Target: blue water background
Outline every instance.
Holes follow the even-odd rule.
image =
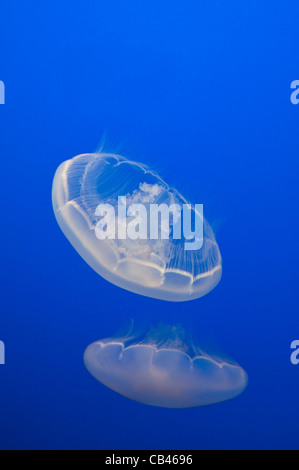
[[[0,106],[1,208],[1,295],[0,338],[6,345],[6,366],[0,366],[0,448],[194,449],[299,448],[298,368],[290,363],[290,342],[299,338],[298,283],[298,161],[299,106],[290,104],[290,83],[299,78],[298,1],[252,0],[155,1],[75,1],[27,2],[3,0],[0,7],[0,78],[6,86],[6,104]],[[108,149],[149,165],[193,202],[203,203],[205,214],[214,228],[223,258],[223,278],[215,290],[204,298],[192,302],[176,304],[145,298],[117,288],[101,278],[80,258],[59,229],[51,208],[51,184],[57,165],[78,154],[95,151],[103,141]],[[84,369],[83,350],[93,341],[110,335],[132,318],[145,318],[149,323],[160,318],[170,323],[186,317],[193,318],[198,337],[235,359],[248,372],[249,384],[244,394],[232,401],[204,408],[176,410],[155,408],[132,402],[101,385]]]

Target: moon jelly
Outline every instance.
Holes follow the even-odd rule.
[[[198,351],[191,354],[189,350],[175,341],[167,340],[164,344],[153,340],[126,344],[126,339],[108,339],[95,342],[88,346],[84,355],[85,364],[90,373],[104,385],[126,397],[145,404],[171,408],[184,408],[204,406],[232,399],[241,393],[247,385],[247,376],[244,370],[237,364]]]
[[[212,230],[207,221],[202,216],[203,232],[200,249],[189,251],[185,249],[184,240],[171,237],[154,239],[141,237],[133,240],[127,237],[107,237],[101,240],[96,234],[99,222],[98,204],[109,204],[116,215],[119,232],[122,228],[119,210],[119,203],[124,197],[127,202],[146,206],[164,204],[168,206],[189,204],[186,200],[176,189],[170,187],[156,174],[143,165],[113,154],[97,153],[80,155],[61,164],[56,172],[53,184],[52,197],[54,212],[60,227],[73,246],[85,261],[101,276],[117,286],[142,295],[169,301],[183,301],[195,299],[204,295],[214,288],[221,278],[221,255]],[[124,223],[132,223],[132,217],[128,212]]]

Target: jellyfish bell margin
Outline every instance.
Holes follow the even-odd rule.
[[[154,344],[146,344],[142,343],[126,346],[122,340],[110,339],[95,342],[88,346],[84,354],[84,362],[87,369],[99,382],[118,393],[132,400],[148,405],[171,408],[188,408],[205,406],[229,400],[241,394],[247,386],[247,373],[237,364],[205,354],[199,354],[193,357],[178,348],[170,347],[159,347]]]

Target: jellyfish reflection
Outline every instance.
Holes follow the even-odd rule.
[[[61,229],[83,259],[100,275],[115,285],[142,295],[170,301],[183,301],[195,299],[204,295],[214,288],[222,277],[221,256],[212,230],[207,221],[203,219],[203,237],[201,250],[189,251],[184,250],[184,240],[164,239],[101,239],[97,238],[95,231],[98,223],[97,212],[98,205],[108,203],[116,210],[119,197],[125,196],[128,201],[145,205],[150,204],[181,205],[188,204],[185,198],[175,189],[170,187],[156,174],[143,165],[113,154],[96,153],[78,156],[61,164],[56,173],[53,184],[52,197],[54,212]]]
[[[88,346],[84,355],[85,364],[90,373],[104,385],[126,397],[145,404],[163,407],[176,408],[184,408],[204,406],[231,399],[240,394],[245,388],[247,384],[247,376],[245,372],[238,364],[204,353],[198,349],[190,347],[181,341],[181,331],[174,337],[167,334],[164,343],[157,335],[149,336],[143,341],[137,341],[131,338],[113,338],[97,341]],[[172,333],[177,333],[177,328],[171,328]]]

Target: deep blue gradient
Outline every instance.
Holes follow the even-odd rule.
[[[233,1],[121,0],[3,1],[0,6],[0,78],[6,85],[6,104],[0,106],[1,200],[1,295],[0,338],[6,345],[6,366],[0,366],[0,448],[205,449],[299,448],[299,367],[290,363],[290,342],[299,338],[298,283],[298,176],[299,168],[298,147],[299,107],[290,103],[290,83],[299,78],[298,1],[258,0]],[[193,202],[203,203],[205,214],[214,228],[223,258],[223,278],[215,290],[204,298],[185,303],[174,304],[138,296],[109,284],[89,268],[64,237],[54,218],[51,203],[51,187],[55,169],[63,161],[78,154],[95,151],[104,140],[106,148],[151,166]],[[249,373],[249,386],[241,397],[226,403],[190,410],[159,409],[133,402],[100,385],[84,368],[83,351],[93,341],[112,334],[132,318],[144,319],[149,325],[160,318],[171,323],[190,317],[199,337],[234,358]]]

